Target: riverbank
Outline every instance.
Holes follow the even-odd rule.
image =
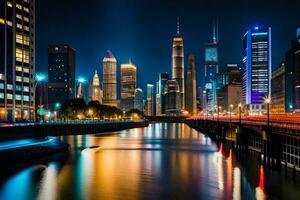
[[[129,120],[125,121],[94,121],[70,122],[48,123],[27,124],[6,126],[4,127],[0,127],[0,141],[4,141],[24,139],[33,138],[44,138],[48,136],[55,136],[76,135],[93,134],[106,132],[110,132],[128,129],[134,128],[145,127],[149,125],[149,122],[146,120],[132,121]]]

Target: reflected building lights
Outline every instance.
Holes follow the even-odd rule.
[[[237,167],[235,167],[233,173],[233,180],[234,178],[233,187],[233,200],[240,200],[241,198],[241,172],[239,168]]]
[[[58,167],[57,163],[50,163],[43,173],[42,180],[41,178],[40,188],[37,199],[48,200],[53,200],[57,199],[58,184],[57,183],[58,171]]]
[[[264,169],[262,165],[260,165],[260,176],[258,188],[257,186],[255,191],[256,195],[256,199],[259,200],[265,200],[267,198],[265,193],[264,178]]]

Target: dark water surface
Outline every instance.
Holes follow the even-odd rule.
[[[8,169],[1,172],[2,177],[0,184],[0,199],[10,200],[41,199],[151,199],[300,199],[300,189],[299,180],[294,181],[291,177],[264,168],[252,158],[239,158],[229,150],[225,150],[222,145],[218,148],[209,138],[183,124],[150,124],[150,127],[132,129],[104,135],[73,136],[60,138],[71,144],[71,151],[69,156],[56,155],[45,161],[38,161],[34,164],[19,168],[12,166]],[[3,176],[7,172],[7,177]]]

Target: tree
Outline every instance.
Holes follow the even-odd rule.
[[[126,117],[131,118],[139,118],[140,119],[144,117],[143,112],[139,111],[141,110],[136,109],[132,109],[126,112]]]
[[[74,119],[78,118],[79,115],[84,115],[84,113],[86,109],[86,104],[83,98],[77,98],[75,99],[66,100],[62,105],[61,110],[62,116],[66,119]]]

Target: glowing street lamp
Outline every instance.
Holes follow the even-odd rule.
[[[47,79],[47,75],[42,73],[36,73],[34,77],[35,82],[34,87],[34,99],[36,99],[36,92],[37,92],[36,90],[38,83],[43,82],[45,82]],[[41,99],[42,97],[40,93],[39,99],[39,103],[38,101],[39,107],[41,107]],[[34,115],[35,115],[36,114],[34,111]],[[34,116],[34,120],[36,117]]]

